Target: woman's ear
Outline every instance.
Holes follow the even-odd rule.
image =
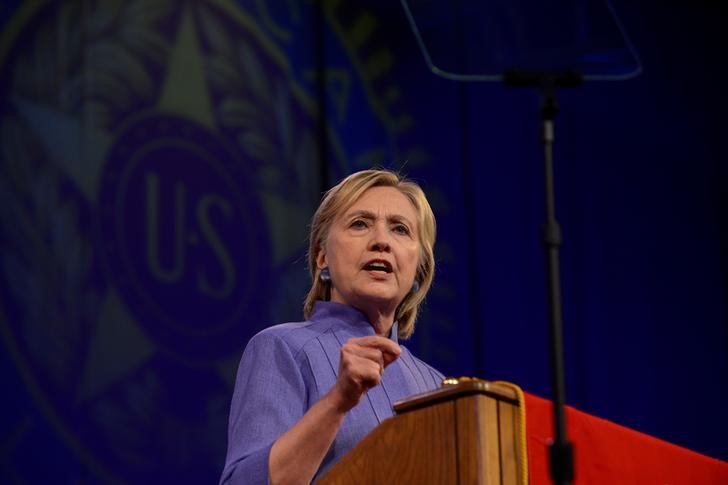
[[[328,266],[326,258],[326,251],[324,247],[323,246],[319,248],[316,258],[316,264],[318,269],[321,269]]]

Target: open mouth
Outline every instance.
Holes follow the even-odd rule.
[[[392,273],[392,268],[391,264],[387,261],[383,260],[373,260],[368,262],[368,263],[364,265],[364,269],[368,271],[379,271],[385,273]]]

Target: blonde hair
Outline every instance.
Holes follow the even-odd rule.
[[[409,292],[397,308],[395,315],[398,325],[398,338],[407,339],[413,332],[418,312],[432,283],[435,268],[434,255],[434,246],[436,234],[436,224],[433,212],[422,189],[414,182],[392,171],[375,169],[361,171],[350,175],[326,192],[321,203],[312,219],[310,231],[308,257],[309,269],[312,280],[312,285],[304,302],[304,318],[310,318],[315,300],[331,300],[331,283],[322,281],[319,276],[320,272],[316,263],[319,252],[324,246],[330,229],[335,220],[348,209],[371,187],[392,187],[398,189],[413,205],[417,214],[418,239],[420,246],[420,256],[415,278],[419,285],[417,291]]]

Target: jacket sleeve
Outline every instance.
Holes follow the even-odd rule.
[[[271,329],[267,329],[253,337],[246,347],[239,365],[231,406],[228,429],[228,450],[220,484],[265,484],[269,483],[268,470],[269,453],[274,442],[300,419],[306,411],[308,398],[301,367],[286,342]]]

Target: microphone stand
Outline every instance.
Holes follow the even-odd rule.
[[[564,369],[561,294],[559,264],[559,252],[561,244],[561,230],[556,217],[555,204],[553,162],[554,120],[559,110],[555,94],[558,87],[573,87],[581,85],[582,77],[578,72],[572,71],[557,72],[541,71],[523,71],[511,70],[504,73],[504,84],[509,87],[535,87],[539,89],[542,97],[541,113],[541,139],[544,155],[546,219],[542,229],[542,242],[544,247],[547,266],[548,315],[550,326],[551,372],[554,429],[555,437],[549,448],[550,473],[553,483],[560,485],[569,485],[573,480],[573,448],[567,437],[565,407],[565,374]]]

